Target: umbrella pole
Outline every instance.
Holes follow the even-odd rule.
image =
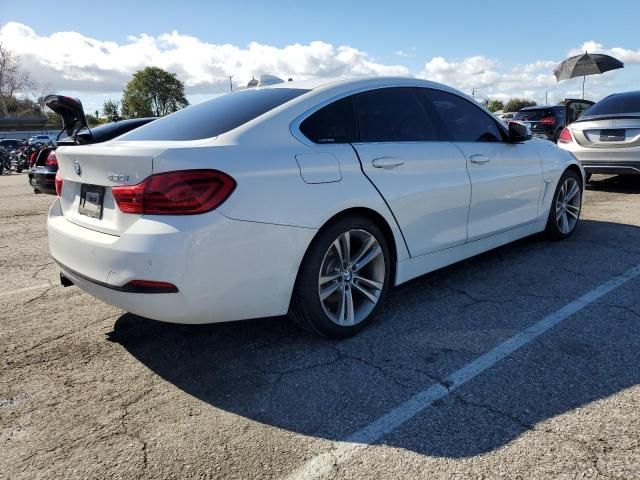
[[[582,93],[582,98],[584,101],[584,96],[585,84],[585,80],[586,76],[583,76],[583,80]]]

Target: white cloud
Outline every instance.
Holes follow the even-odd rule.
[[[586,52],[593,53],[600,53],[610,55],[618,59],[626,64],[640,64],[640,50],[635,50],[617,47],[610,48],[606,48],[601,44],[592,40],[583,43],[581,47],[569,50],[567,55],[570,56],[578,55]]]
[[[41,36],[24,24],[9,22],[0,29],[0,42],[20,56],[38,82],[51,85],[52,89],[103,92],[121,91],[133,72],[148,65],[154,65],[176,73],[185,83],[188,94],[223,92],[228,84],[228,75],[234,75],[234,82],[245,83],[253,76],[267,73],[299,79],[319,76],[360,75],[408,75],[410,70],[400,65],[387,65],[376,62],[365,52],[349,46],[335,46],[317,40],[306,45],[294,44],[280,48],[253,42],[244,48],[228,44],[211,44],[192,36],[180,34],[176,31],[155,37],[144,34],[128,37],[127,42],[122,44],[94,39],[75,32],[59,32],[46,36]]]
[[[472,56],[457,60],[448,60],[442,57],[434,57],[426,63],[418,76],[424,78],[453,86],[469,94],[473,91],[477,92],[476,97],[504,100],[514,97],[527,97],[542,103],[546,101],[553,103],[564,98],[579,98],[582,93],[582,82],[578,79],[557,82],[552,72],[560,61],[540,60],[527,64],[505,66],[497,60],[482,56]],[[619,75],[615,70],[601,75],[589,76],[586,81],[585,97],[596,100],[614,91],[621,91],[629,88],[618,80]],[[586,42],[582,47],[570,50],[569,55],[586,51],[611,54],[630,64],[635,62],[640,63],[640,52],[622,48],[606,49],[594,42]]]
[[[253,76],[269,73],[288,78],[300,79],[346,75],[411,75],[407,66],[380,63],[363,51],[350,46],[337,46],[321,41],[277,47],[254,42],[242,47],[230,44],[212,44],[195,37],[174,31],[153,37],[143,33],[129,37],[123,42],[103,41],[75,32],[59,32],[46,36],[39,35],[27,25],[10,21],[0,29],[0,42],[20,56],[25,66],[39,83],[59,92],[77,92],[95,99],[96,109],[105,94],[118,96],[133,72],[151,64],[176,73],[185,82],[187,94],[196,98],[223,92],[228,89],[228,76],[233,75],[234,84],[244,84]],[[478,98],[508,99],[514,96],[528,96],[542,103],[548,94],[549,102],[581,94],[582,83],[578,79],[557,83],[552,73],[559,60],[538,60],[527,64],[507,65],[490,56],[476,55],[460,59],[452,59],[436,56],[426,61],[417,76],[453,86],[467,93],[475,89]],[[597,99],[613,91],[631,88],[629,75],[610,72],[600,76],[592,76],[587,79],[587,97]],[[640,51],[617,47],[609,49],[594,41],[587,41],[579,47],[568,51],[568,56],[586,51],[611,54],[629,65],[640,64]],[[416,47],[393,53],[402,59],[415,56]]]

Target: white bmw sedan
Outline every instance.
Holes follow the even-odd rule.
[[[58,197],[49,213],[48,228],[51,254],[59,266],[63,283],[76,285],[96,297],[135,314],[167,322],[208,323],[288,314],[304,328],[329,338],[352,335],[370,322],[392,286],[531,234],[544,231],[553,239],[564,239],[574,231],[580,212],[585,173],[573,156],[548,142],[530,139],[524,126],[512,122],[508,128],[472,99],[447,86],[411,78],[376,78],[286,83],[227,94],[167,116],[103,144],[58,148]]]

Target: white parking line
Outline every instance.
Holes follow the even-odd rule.
[[[432,405],[437,400],[448,396],[450,392],[458,388],[478,375],[582,309],[608,293],[640,275],[640,264],[619,276],[599,286],[536,323],[505,341],[490,351],[480,356],[449,375],[444,381],[448,388],[441,384],[436,384],[416,394],[392,410],[354,433],[335,446],[332,451],[317,456],[309,460],[287,477],[288,480],[317,479],[325,477],[338,465],[347,461],[367,445],[377,441]]]
[[[47,284],[43,284],[35,286],[27,287],[10,291],[6,292],[0,292],[0,297],[5,296],[21,293],[33,290],[35,290],[47,288],[52,286],[53,285],[49,283]]]

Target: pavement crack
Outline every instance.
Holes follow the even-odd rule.
[[[450,396],[457,401],[465,405],[483,409],[507,419],[516,424],[525,430],[533,431],[536,430],[535,426],[526,422],[515,415],[496,408],[488,404],[470,401],[459,394],[455,392],[449,391]]]
[[[54,289],[57,288],[57,285],[50,285],[52,286],[48,287],[43,291],[31,299],[23,303],[22,302],[22,306],[25,306],[32,303],[42,299],[45,298],[48,293]],[[32,278],[36,278],[35,276]]]
[[[15,352],[11,352],[11,355],[19,355],[24,354],[30,352],[50,343],[55,342],[61,339],[79,332],[99,323],[121,315],[120,313],[116,313],[96,320],[86,324],[81,327],[64,333],[51,338],[46,339],[36,344],[24,349]]]

